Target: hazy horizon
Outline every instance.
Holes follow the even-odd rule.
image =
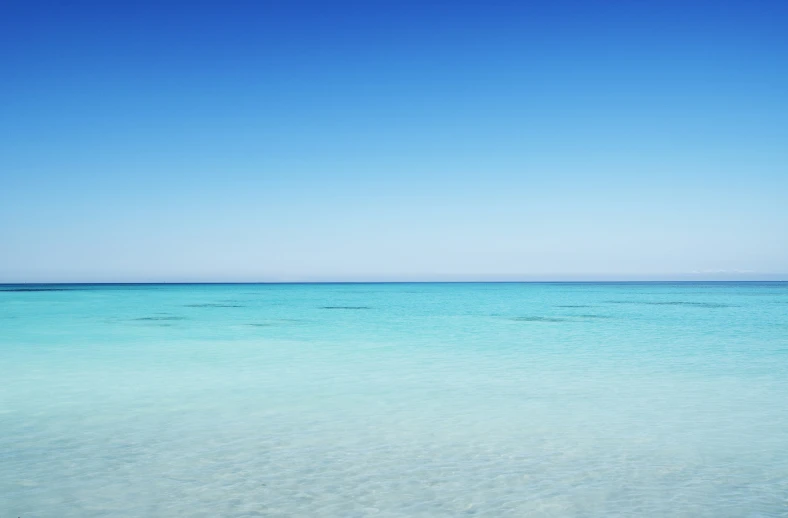
[[[623,276],[613,274],[607,275],[557,275],[549,276],[505,275],[491,276],[473,275],[463,276],[385,277],[361,276],[353,278],[287,277],[260,279],[233,280],[229,279],[192,279],[170,280],[164,279],[134,280],[78,280],[0,281],[0,285],[113,284],[333,284],[442,283],[647,283],[651,282],[658,283],[685,283],[765,282],[788,282],[788,274],[736,274],[732,273],[715,275],[693,274]]]

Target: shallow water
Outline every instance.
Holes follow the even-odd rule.
[[[0,516],[40,517],[265,516],[385,517],[524,516],[544,517],[641,516],[701,517],[788,516],[788,283],[529,283],[523,284],[439,284],[0,286]]]

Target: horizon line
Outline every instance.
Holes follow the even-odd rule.
[[[189,285],[324,285],[403,284],[618,284],[629,283],[633,284],[696,283],[754,283],[769,282],[788,283],[788,278],[780,279],[699,279],[692,280],[684,279],[664,279],[654,280],[638,279],[576,280],[422,280],[376,281],[372,280],[362,281],[143,281],[121,282],[104,281],[96,282],[80,282],[76,281],[64,282],[0,282],[0,286],[45,286],[49,285],[76,286],[122,286]]]

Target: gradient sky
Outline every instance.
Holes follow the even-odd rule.
[[[170,281],[680,278],[783,278],[788,270],[788,2],[591,0],[527,2],[279,1],[271,2],[5,1],[0,9],[0,282],[73,281]]]

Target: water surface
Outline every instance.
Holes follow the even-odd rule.
[[[40,517],[265,516],[381,517],[530,516],[536,517],[645,516],[698,517],[788,516],[788,283],[515,283],[509,284],[151,285],[0,285],[0,516]]]

